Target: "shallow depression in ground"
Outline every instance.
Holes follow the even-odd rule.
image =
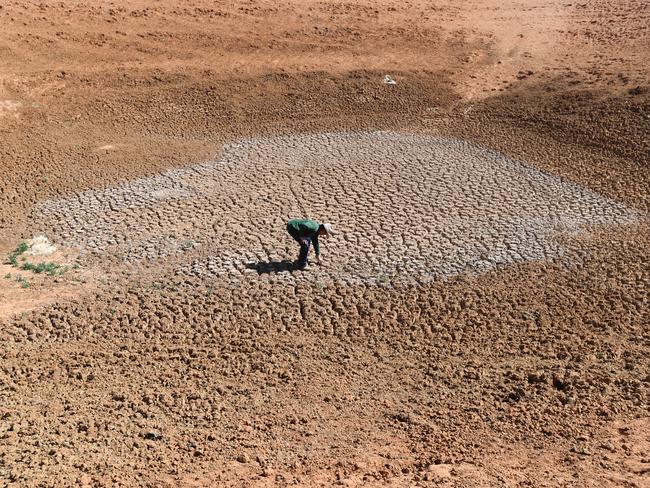
[[[285,231],[285,221],[294,216],[333,222],[341,233],[321,246],[328,265],[318,272],[318,278],[347,282],[378,283],[397,280],[426,281],[467,271],[479,272],[503,265],[562,256],[558,235],[571,235],[594,226],[627,224],[636,220],[639,215],[625,206],[568,181],[543,172],[491,150],[460,140],[387,132],[300,134],[245,140],[227,145],[216,160],[129,182],[113,188],[83,192],[73,197],[45,202],[33,212],[34,230],[47,231],[57,243],[80,249],[90,260],[112,255],[130,263],[166,258],[180,274],[239,279],[244,273],[256,274],[250,264],[271,263],[295,257],[295,245]],[[314,275],[287,272],[273,275],[278,280],[314,279]]]

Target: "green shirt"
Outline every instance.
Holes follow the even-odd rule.
[[[293,219],[288,222],[287,227],[290,234],[297,235],[302,238],[309,237],[313,244],[316,255],[320,254],[318,235],[320,224],[315,221],[308,219]]]

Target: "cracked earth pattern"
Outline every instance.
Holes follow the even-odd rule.
[[[639,218],[635,211],[584,188],[484,148],[459,140],[387,132],[303,134],[245,140],[228,145],[214,161],[174,170],[107,189],[86,191],[71,198],[48,201],[37,208],[31,217],[60,244],[79,249],[87,260],[118,259],[133,264],[165,258],[179,274],[201,277],[222,276],[236,281],[244,274],[261,274],[265,279],[289,281],[303,279],[369,284],[408,282],[426,282],[464,272],[481,272],[503,265],[562,257],[563,249],[558,236],[570,236],[596,226],[632,223]],[[294,216],[333,222],[341,234],[320,244],[327,264],[318,274],[289,271],[288,261],[294,258],[298,247],[285,232],[285,222]]]

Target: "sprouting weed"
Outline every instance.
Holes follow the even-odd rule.
[[[15,250],[11,253],[10,254],[8,258],[8,262],[13,266],[18,266],[18,264],[17,260],[19,256],[23,254],[27,251],[29,247],[27,243],[25,242],[21,242]]]
[[[54,263],[46,263],[42,262],[37,264],[29,263],[25,263],[20,266],[20,269],[26,271],[31,271],[37,274],[45,273],[51,276],[58,274],[62,274],[61,270],[64,268],[62,266]]]
[[[22,255],[28,250],[29,246],[25,242],[21,242],[17,248],[9,255],[8,261],[12,266],[24,271],[31,271],[37,274],[45,273],[51,276],[63,274],[66,268],[56,263],[47,263],[43,262],[35,264],[27,261],[27,257]],[[6,275],[5,278],[10,278],[10,275]],[[20,258],[21,263],[18,262],[18,258]]]

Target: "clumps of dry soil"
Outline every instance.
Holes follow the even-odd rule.
[[[584,260],[572,268],[537,262],[476,275],[460,275],[442,283],[400,288],[357,285],[271,284],[256,279],[233,285],[192,277],[116,287],[81,300],[57,305],[2,324],[0,435],[5,446],[1,476],[18,482],[59,480],[69,484],[82,480],[100,484],[177,483],[232,484],[241,479],[277,484],[347,481],[361,485],[375,482],[412,484],[425,482],[488,485],[517,482],[522,477],[536,479],[541,465],[553,473],[548,483],[555,485],[577,478],[630,482],[643,479],[644,447],[636,442],[647,423],[647,331],[642,324],[648,315],[647,294],[648,272],[639,259],[645,251],[648,239],[632,244],[623,233],[610,233],[606,239],[578,246],[590,249]],[[628,418],[629,430],[609,432],[612,420]]]

